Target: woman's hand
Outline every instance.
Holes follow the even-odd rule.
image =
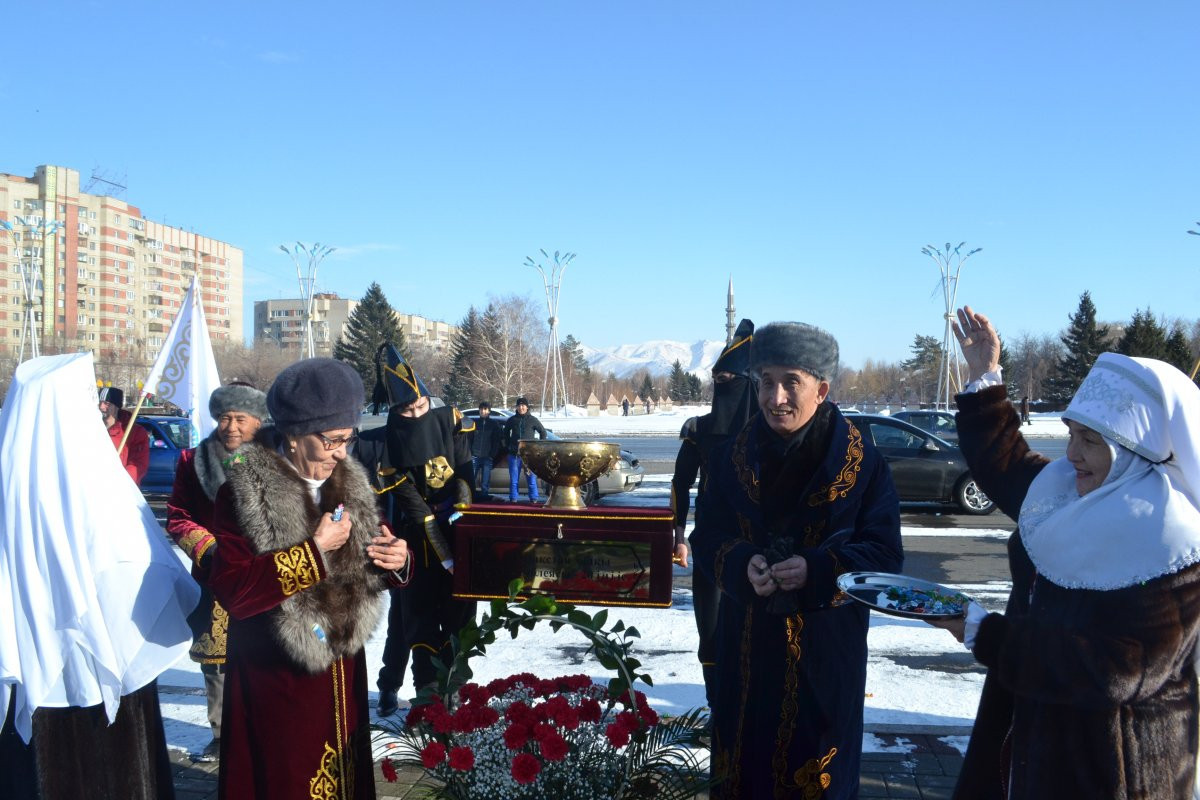
[[[779,588],[778,583],[772,575],[765,557],[761,555],[755,555],[750,559],[747,569],[747,577],[757,595],[764,597],[771,595]]]
[[[407,544],[404,540],[396,538],[386,525],[380,525],[380,535],[373,537],[371,543],[367,548],[367,556],[377,566],[386,571],[399,571],[404,569],[407,564],[409,553]]]
[[[965,306],[957,311],[958,321],[952,321],[951,325],[968,366],[968,380],[972,381],[981,377],[986,372],[993,372],[998,369],[1001,347],[1001,343],[998,335],[987,317],[972,310],[970,306]]]
[[[344,545],[350,536],[351,526],[349,515],[338,521],[333,521],[331,513],[323,513],[313,538],[315,543],[321,552],[330,552],[338,549]]]
[[[939,620],[927,620],[927,624],[949,631],[959,643],[963,643],[964,639],[966,621],[965,617],[956,617],[951,619]]]
[[[804,587],[807,582],[807,560],[801,556],[793,556],[770,567],[769,571],[779,588],[784,591],[796,590]]]

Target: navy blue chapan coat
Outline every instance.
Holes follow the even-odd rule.
[[[722,781],[711,795],[715,798],[856,798],[858,793],[867,651],[868,610],[855,602],[837,603],[836,576],[849,571],[899,572],[903,561],[897,497],[886,460],[828,401],[819,407],[804,440],[784,457],[778,438],[758,415],[715,455],[697,509],[697,523],[692,539],[697,564],[712,576],[722,592],[718,630],[717,698],[714,704],[713,775]],[[748,563],[755,554],[764,554],[780,536],[793,539],[792,552],[808,560],[808,584],[802,590],[758,598],[747,578]]]

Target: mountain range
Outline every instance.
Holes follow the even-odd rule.
[[[674,362],[678,360],[685,371],[694,374],[704,380],[710,379],[712,367],[726,344],[722,341],[701,340],[691,344],[667,340],[655,340],[637,344],[625,345],[609,348],[594,348],[580,344],[580,351],[593,372],[602,376],[612,373],[620,378],[624,378],[644,368],[653,375],[665,375],[671,372]]]

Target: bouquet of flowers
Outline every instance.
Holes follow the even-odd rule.
[[[695,753],[703,720],[699,710],[663,721],[648,704],[644,693],[631,689],[634,679],[653,685],[649,676],[636,673],[640,664],[630,653],[630,639],[639,634],[619,621],[606,631],[607,610],[592,616],[542,595],[519,603],[495,601],[480,623],[471,623],[457,636],[455,663],[441,675],[438,691],[414,706],[401,726],[385,721],[380,727],[397,740],[392,751],[400,764],[419,765],[440,783],[431,793],[444,800],[566,798],[593,800],[600,798],[690,798],[708,785]],[[543,679],[526,672],[481,685],[470,682],[469,657],[482,655],[498,629],[507,628],[514,638],[521,628],[530,629],[539,621],[547,621],[557,630],[568,625],[587,635],[600,662],[619,673],[608,685],[595,684],[587,674]],[[384,775],[395,774],[390,756],[383,763]]]

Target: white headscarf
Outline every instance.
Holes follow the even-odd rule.
[[[148,684],[186,653],[192,637],[185,618],[199,599],[199,589],[173,551],[139,489],[124,470],[98,412],[91,353],[36,358],[19,365],[0,416],[0,719],[6,715],[12,695],[16,730],[27,743],[31,738],[33,712],[40,707],[86,707],[103,703],[110,723],[115,719],[120,698]]]
[[[1033,482],[1023,504],[1019,519],[1022,541],[1039,574],[1063,587],[1105,590],[1119,589],[1176,572],[1200,560],[1200,459],[1196,445],[1200,432],[1200,389],[1178,369],[1158,360],[1103,353],[1083,382],[1063,416],[1102,434],[1114,453],[1113,466],[1100,486],[1083,496],[1077,493],[1074,468],[1065,457],[1049,463]]]

